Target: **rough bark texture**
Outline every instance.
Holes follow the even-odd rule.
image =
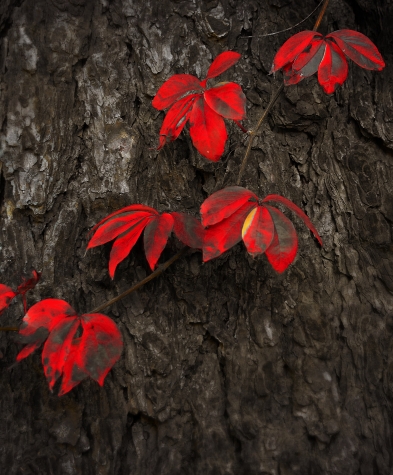
[[[332,0],[319,31],[347,28],[360,30],[376,43],[388,64],[382,73],[367,72],[352,64],[347,82],[332,96],[325,95],[314,77],[285,90],[254,146],[242,184],[262,196],[278,192],[304,208],[325,240],[322,251],[304,226],[294,218],[301,246],[295,263],[282,276],[274,273],[264,256],[253,261],[240,244],[224,256],[202,266],[200,253],[194,252],[176,263],[163,275],[106,312],[120,325],[125,343],[124,353],[102,388],[88,380],[60,399],[49,392],[38,353],[12,367],[18,348],[11,333],[0,334],[0,472],[5,474],[178,475],[194,474],[285,475],[297,474],[390,475],[393,469],[393,271],[392,248],[393,196],[393,88],[392,45],[393,3],[386,0]],[[160,210],[185,211],[197,215],[201,202],[214,191],[235,182],[244,149],[244,134],[228,123],[230,138],[223,159],[217,164],[206,162],[193,148],[187,132],[157,154],[158,134],[164,114],[150,106],[158,87],[174,73],[190,73],[202,77],[214,56],[227,49],[239,51],[243,59],[222,77],[241,83],[248,99],[248,129],[254,125],[282,78],[267,75],[277,48],[294,32],[312,27],[316,15],[294,31],[268,37],[261,36],[297,23],[315,8],[317,1],[253,0],[1,0],[0,5],[0,109],[1,177],[0,282],[15,286],[32,267],[43,272],[42,281],[29,297],[30,304],[47,297],[63,298],[79,311],[86,312],[125,289],[149,273],[140,243],[110,281],[106,265],[111,245],[85,252],[88,229],[108,213],[130,203],[144,203]],[[23,311],[18,302],[1,317],[1,325],[19,325]],[[162,259],[172,256],[180,246],[172,240]]]

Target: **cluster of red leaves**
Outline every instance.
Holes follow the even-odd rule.
[[[370,70],[382,70],[386,64],[377,48],[365,35],[353,30],[344,29],[336,31],[325,36],[315,31],[303,31],[289,38],[278,51],[273,61],[271,72],[275,72],[282,68],[284,75],[284,81],[286,85],[296,84],[303,79],[318,72],[318,80],[325,92],[329,94],[334,92],[336,87],[343,84],[347,77],[348,71],[348,65],[345,55],[361,67]]]
[[[160,132],[160,144],[158,149],[162,148],[167,142],[175,140],[179,135],[189,120],[190,126],[190,135],[194,145],[201,155],[212,161],[218,161],[224,151],[227,135],[224,118],[239,121],[245,119],[245,109],[246,99],[239,85],[232,82],[219,83],[210,88],[206,89],[207,81],[218,76],[232,66],[240,59],[241,55],[235,52],[227,51],[216,57],[209,69],[205,79],[201,81],[194,76],[187,74],[178,74],[173,76],[162,85],[154,98],[152,103],[155,108],[159,110],[170,108],[163,122]]]
[[[17,295],[21,295],[23,300],[25,314],[27,309],[26,306],[26,301],[25,294],[30,290],[34,288],[38,282],[40,278],[41,274],[34,270],[32,271],[33,277],[27,280],[23,278],[23,282],[18,286],[16,291],[13,291],[13,289],[3,284],[0,284],[0,316],[5,309],[9,306],[11,302]]]
[[[126,258],[144,229],[144,246],[146,257],[151,269],[154,269],[172,231],[182,243],[193,248],[203,248],[203,229],[199,221],[193,217],[184,213],[174,212],[160,214],[153,208],[144,205],[136,204],[121,209],[111,214],[98,223],[92,230],[94,234],[88,245],[88,249],[104,244],[115,239],[110,255],[109,266],[109,275],[113,278],[118,264]]]
[[[23,318],[24,323],[19,332],[27,344],[16,357],[18,362],[29,355],[45,342],[42,353],[42,360],[45,374],[51,391],[57,380],[62,376],[59,392],[59,396],[65,394],[87,377],[94,379],[102,386],[106,376],[121,354],[123,344],[121,334],[115,323],[105,315],[99,314],[86,314],[79,317],[72,307],[65,301],[56,299],[46,299],[32,306]]]
[[[140,204],[131,205],[113,213],[92,228],[95,233],[89,243],[88,249],[116,239],[110,254],[109,269],[112,279],[117,264],[127,256],[145,228],[144,245],[147,258],[151,268],[153,270],[173,228],[179,240],[190,247],[202,249],[205,262],[222,254],[243,239],[249,253],[253,256],[264,253],[275,270],[281,273],[291,264],[296,256],[298,244],[296,231],[290,220],[278,209],[266,204],[273,201],[281,203],[296,213],[313,233],[322,246],[322,241],[317,231],[306,214],[291,201],[279,195],[269,195],[261,201],[253,192],[238,186],[232,186],[219,191],[207,198],[201,206],[202,224],[194,218],[182,213],[164,213],[160,215],[156,210]]]
[[[272,267],[278,272],[282,272],[292,263],[296,256],[298,244],[297,235],[294,227],[290,220],[278,209],[265,203],[274,201],[283,204],[296,213],[313,233],[322,246],[322,241],[317,231],[306,214],[291,201],[279,195],[269,195],[261,200],[252,192],[239,186],[235,186],[226,188],[215,193],[205,200],[201,207],[202,224],[206,227],[203,251],[203,258],[205,262],[220,255],[235,245],[242,239],[249,253],[253,256],[265,253]]]

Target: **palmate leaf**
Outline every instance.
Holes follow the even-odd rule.
[[[325,39],[332,38],[340,49],[345,53],[345,55],[361,67],[370,70],[381,70],[385,67],[385,63],[380,53],[376,47],[371,41],[371,40],[361,33],[353,30],[343,29],[344,30],[339,30],[327,35]]]
[[[218,76],[224,72],[238,62],[241,57],[240,54],[232,51],[228,51],[222,53],[216,57],[210,66],[206,75],[206,79],[210,79],[214,78]]]
[[[248,252],[254,257],[265,252],[269,247],[274,239],[275,229],[274,223],[268,208],[261,206],[256,206],[248,215],[244,222],[242,229],[242,238]]]
[[[227,137],[226,127],[222,116],[221,116],[211,109],[202,96],[201,96],[194,103],[190,116],[190,134],[193,144],[200,153],[205,157],[213,161],[218,161],[223,153]]]
[[[167,143],[176,139],[180,134],[187,122],[190,116],[194,102],[198,95],[194,94],[190,94],[176,102],[169,110],[163,122],[160,132],[160,143],[157,149],[158,151]]]
[[[230,186],[216,192],[207,198],[202,204],[200,209],[203,226],[207,227],[217,223],[230,216],[248,201],[256,203],[258,201],[258,197],[252,192],[240,186]]]
[[[161,110],[165,109],[171,106],[185,95],[194,91],[199,92],[203,91],[200,81],[194,76],[187,74],[179,74],[171,77],[161,86],[153,100],[152,104],[156,109]]]
[[[203,250],[203,260],[207,261],[220,255],[243,239],[248,252],[254,257],[265,252],[272,267],[278,272],[283,272],[294,260],[297,252],[298,242],[295,229],[287,217],[279,210],[264,203],[274,201],[285,205],[295,212],[304,222],[314,234],[322,246],[322,241],[314,226],[302,210],[289,200],[279,195],[269,195],[261,201],[253,192],[238,186],[225,188],[211,195],[201,206],[202,222],[206,228]]]
[[[32,306],[24,317],[24,325],[19,333],[29,342],[16,358],[18,362],[29,355],[45,341],[42,354],[42,361],[45,374],[51,391],[56,383],[62,376],[59,392],[59,396],[68,392],[83,380],[90,377],[98,382],[102,387],[105,378],[112,367],[120,357],[123,345],[121,334],[115,323],[107,316],[100,314],[86,314],[79,317],[74,310],[67,302],[57,299],[46,299]]]
[[[244,106],[246,99],[241,87],[237,84],[227,82],[229,83],[220,83],[204,92],[204,99],[211,109],[222,117],[238,121],[245,119],[245,110]]]
[[[241,57],[239,53],[227,51],[217,56],[209,68],[206,78],[202,82],[193,76],[185,74],[172,76],[161,86],[153,100],[153,106],[160,110],[170,107],[161,127],[158,151],[167,143],[176,139],[189,121],[190,125],[190,133],[193,144],[200,154],[209,160],[216,161],[222,156],[227,138],[226,128],[223,118],[239,121],[245,119],[245,110],[246,98],[239,85],[230,82],[222,83],[207,89],[207,81],[219,75],[235,64]]]
[[[385,64],[381,55],[377,48],[364,34],[351,30],[338,30],[324,37],[319,33],[312,31],[304,31],[294,35],[285,42],[277,53],[273,61],[271,72],[275,72],[282,68],[284,73],[284,83],[288,85],[297,83],[306,77],[318,72],[318,80],[326,93],[333,93],[337,87],[343,84],[347,77],[348,67],[346,56],[362,67],[371,70],[380,70],[384,68]]]
[[[113,279],[118,264],[126,258],[143,232],[144,234],[144,245],[146,257],[151,269],[154,270],[170,235],[173,230],[178,239],[184,244],[194,248],[203,248],[204,230],[200,222],[193,217],[180,212],[176,212],[159,214],[155,209],[142,205],[131,205],[115,212],[106,217],[93,228],[94,233],[88,244],[87,249],[115,240],[111,250],[109,262],[109,274]]]
[[[274,233],[272,241],[270,245],[265,252],[270,263],[275,270],[280,273],[286,270],[289,265],[293,262],[296,256],[298,247],[298,241],[296,231],[291,221],[279,210],[267,205],[266,207],[272,218],[274,225]]]

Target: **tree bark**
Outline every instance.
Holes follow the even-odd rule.
[[[254,145],[241,184],[263,197],[271,192],[283,195],[305,209],[325,241],[322,251],[305,226],[291,214],[299,235],[299,251],[295,263],[281,275],[274,272],[264,256],[252,260],[241,243],[219,258],[202,265],[200,252],[189,253],[159,277],[106,311],[121,327],[125,352],[101,388],[93,381],[85,381],[62,398],[49,392],[38,352],[15,366],[15,357],[20,347],[11,333],[0,333],[0,472],[5,474],[134,475],[231,475],[391,475],[393,468],[393,271],[392,248],[393,196],[393,96],[392,43],[393,3],[381,0],[332,0],[319,30],[324,33],[343,28],[360,30],[376,43],[388,65],[381,73],[366,71],[351,63],[347,83],[328,97],[313,77],[285,89]],[[161,84],[175,73],[188,73],[203,78],[213,58],[225,49],[241,52],[242,60],[221,77],[240,83],[248,99],[247,128],[252,129],[283,78],[267,75],[277,49],[292,33],[311,28],[318,13],[294,30],[273,36],[262,36],[298,23],[316,7],[317,1],[236,0],[3,0],[0,5],[0,170],[0,282],[15,287],[32,268],[42,271],[42,281],[28,297],[30,305],[45,297],[64,298],[81,314],[123,291],[150,273],[140,243],[119,267],[112,282],[107,273],[110,245],[85,252],[89,229],[110,212],[132,203],[142,203],[163,211],[184,211],[198,216],[200,203],[213,192],[235,183],[245,148],[245,135],[233,124],[227,123],[229,140],[221,162],[209,163],[194,150],[187,131],[160,152],[155,151],[164,114],[155,110],[150,103]],[[22,304],[16,302],[0,319],[1,326],[19,325],[23,316]],[[182,245],[173,238],[164,252],[162,262],[177,252]]]

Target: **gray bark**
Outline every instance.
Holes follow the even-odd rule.
[[[325,241],[322,251],[303,224],[291,215],[299,235],[299,251],[295,263],[281,276],[273,271],[264,256],[252,260],[241,243],[220,258],[203,265],[198,251],[175,263],[164,275],[107,310],[123,330],[124,354],[101,387],[87,380],[61,399],[49,392],[38,353],[12,367],[19,347],[10,333],[0,334],[0,472],[6,474],[129,474],[388,475],[393,473],[393,272],[392,249],[393,195],[392,2],[377,0],[332,0],[319,31],[327,32],[343,28],[359,29],[376,43],[388,64],[382,73],[366,71],[351,63],[347,83],[332,96],[325,95],[314,77],[285,90],[254,146],[242,184],[262,197],[269,193],[280,193],[305,209]],[[297,23],[316,7],[316,1],[235,0],[3,0],[0,5],[0,163],[1,171],[0,282],[15,287],[32,268],[43,272],[42,280],[29,298],[29,305],[45,297],[64,298],[79,312],[86,312],[129,287],[149,273],[141,243],[120,266],[112,282],[107,273],[110,244],[85,253],[88,230],[110,212],[131,203],[143,203],[164,211],[185,211],[197,216],[201,202],[211,193],[235,182],[244,150],[244,135],[232,124],[227,124],[230,136],[224,157],[218,164],[209,163],[194,150],[187,131],[158,154],[154,149],[164,114],[150,105],[159,86],[174,73],[190,73],[202,78],[215,55],[227,49],[239,51],[243,59],[222,77],[240,83],[248,99],[248,129],[253,127],[282,78],[267,75],[277,48],[294,32],[312,27],[316,14],[295,30],[274,36],[261,36]],[[19,325],[24,312],[17,302],[1,318],[1,325]],[[164,253],[163,260],[172,256],[181,245],[173,238]]]

